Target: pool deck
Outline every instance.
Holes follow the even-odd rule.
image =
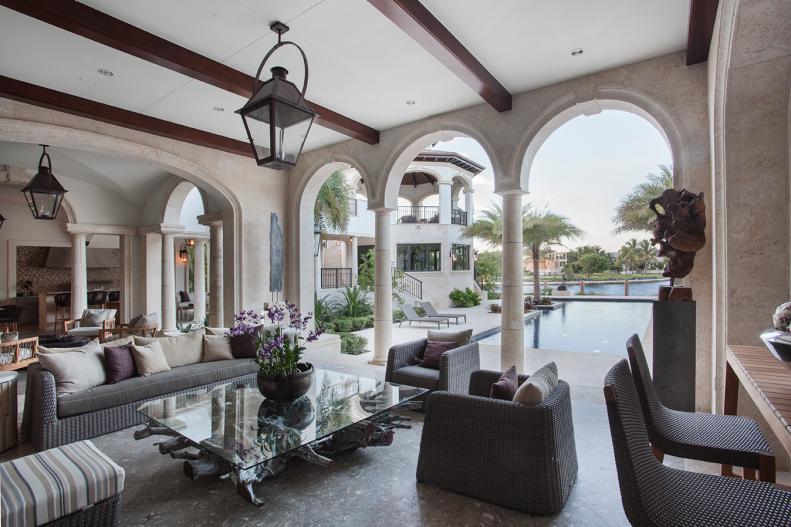
[[[529,373],[554,360],[558,367],[560,376],[570,384],[586,391],[590,390],[596,399],[600,397],[603,378],[611,366],[626,356],[625,349],[623,357],[614,354],[575,352],[531,348],[526,343],[524,372]],[[308,350],[304,353],[307,359],[317,365],[351,373],[363,374],[379,379],[384,379],[384,366],[373,365],[368,362],[373,358],[373,351],[355,356],[321,350]],[[501,314],[489,313],[487,304],[470,308],[456,308],[440,309],[439,312],[467,314],[467,322],[456,325],[451,322],[450,330],[472,328],[474,335],[489,333],[493,330],[499,330]],[[399,329],[398,324],[393,324],[392,337],[393,345],[425,338],[429,329],[436,329],[436,324],[414,324],[410,327],[404,323]],[[480,343],[481,369],[501,370],[499,343]],[[368,339],[370,347],[373,343],[373,328],[354,332]]]

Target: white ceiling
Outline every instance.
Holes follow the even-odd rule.
[[[377,129],[385,129],[433,115],[483,102],[473,91],[365,0],[167,0],[84,0],[86,4],[253,76],[260,60],[277,39],[267,26],[274,20],[284,21],[293,28],[285,37],[303,46],[311,66],[307,98]],[[690,0],[566,0],[557,3],[544,0],[422,0],[426,6],[513,93],[682,49],[685,45]],[[245,102],[243,98],[59,29],[0,6],[0,49],[15,51],[0,53],[0,74],[72,94],[234,138],[245,140],[240,118],[233,112]],[[298,86],[302,81],[302,64],[294,49],[284,48],[276,56],[276,64],[287,67]],[[344,140],[346,136],[314,125],[305,147],[311,149]],[[97,74],[97,67],[114,71],[112,79]],[[583,56],[570,57],[571,48],[584,47]],[[409,98],[417,102],[412,107],[404,104]],[[213,110],[216,105],[225,108],[224,113]]]

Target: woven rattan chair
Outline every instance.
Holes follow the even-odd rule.
[[[488,397],[492,385],[502,374],[492,371],[475,371],[470,378],[469,395],[436,391],[429,396],[422,436],[417,469],[417,480],[495,504],[533,514],[554,514],[561,510],[569,495],[578,471],[569,387],[564,381],[540,404],[533,406]],[[528,378],[522,375],[519,379],[520,384]]]
[[[753,527],[791,526],[791,493],[780,491],[771,483],[696,473],[670,468],[660,463],[652,453],[639,399],[626,359],[618,362],[606,375],[604,390],[624,511],[631,524],[638,527]]]
[[[438,370],[419,366],[428,342],[427,338],[417,340],[392,346],[389,351],[385,375],[385,381],[426,388],[431,391],[439,390],[465,394],[469,387],[471,374],[480,368],[479,346],[477,342],[472,342],[446,352],[440,357],[440,366]],[[418,399],[424,400],[428,396],[422,396]]]
[[[627,349],[633,377],[642,408],[648,434],[656,456],[661,462],[664,454],[726,465],[723,475],[730,475],[730,465],[744,467],[746,479],[755,479],[755,470],[759,471],[760,480],[775,482],[775,458],[772,450],[756,422],[746,417],[677,411],[663,406],[656,393],[639,336],[634,335],[627,340]]]

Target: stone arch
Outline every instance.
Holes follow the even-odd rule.
[[[143,144],[95,132],[53,124],[6,118],[0,118],[0,141],[19,142],[38,144],[45,143],[57,147],[61,147],[132,159],[147,161],[191,183],[200,189],[208,191],[223,205],[225,218],[225,237],[232,242],[225,245],[232,250],[225,252],[225,295],[226,313],[237,310],[241,304],[243,278],[242,273],[243,244],[235,242],[242,239],[242,229],[241,206],[237,198],[216,174],[181,156]]]
[[[347,155],[333,154],[315,162],[305,172],[292,196],[289,208],[292,221],[296,224],[296,228],[290,229],[290,261],[295,263],[289,266],[289,296],[298,300],[298,304],[305,313],[313,311],[313,296],[315,289],[314,251],[313,247],[314,233],[313,210],[319,190],[330,175],[337,170],[356,169],[363,181],[368,195],[372,196],[370,176],[361,163]]]
[[[620,88],[598,88],[594,99],[580,102],[573,94],[568,94],[556,100],[527,130],[518,143],[516,151],[525,153],[515,157],[511,172],[520,174],[519,185],[524,192],[529,189],[529,177],[532,164],[538,151],[548,137],[564,124],[576,117],[583,115],[595,115],[604,110],[621,110],[640,116],[654,126],[666,141],[673,159],[674,183],[678,186],[684,186],[686,182],[686,158],[683,139],[676,118],[659,102],[650,97],[630,89]]]
[[[205,192],[200,188],[187,181],[181,181],[175,180],[171,182],[169,191],[166,193],[161,206],[160,221],[164,224],[179,224],[181,212],[187,197],[193,189],[197,189],[200,195],[203,206],[204,214],[209,210],[208,201]]]
[[[379,184],[376,195],[376,201],[372,204],[372,208],[381,208],[394,209],[397,205],[397,200],[401,177],[406,171],[417,155],[429,145],[441,141],[445,141],[458,137],[468,137],[478,142],[484,150],[489,159],[496,183],[498,178],[502,178],[501,165],[496,154],[497,150],[486,134],[475,128],[463,122],[440,122],[437,130],[431,131],[421,130],[409,135],[395,147],[385,163],[383,172],[386,176]]]

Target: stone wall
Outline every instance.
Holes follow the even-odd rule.
[[[19,246],[16,251],[17,278],[18,284],[30,279],[32,283],[32,293],[45,292],[70,291],[71,279],[71,269],[46,267],[45,265],[49,248],[43,247]],[[119,267],[88,267],[87,272],[87,281],[90,289],[92,284],[109,289],[119,289]]]

